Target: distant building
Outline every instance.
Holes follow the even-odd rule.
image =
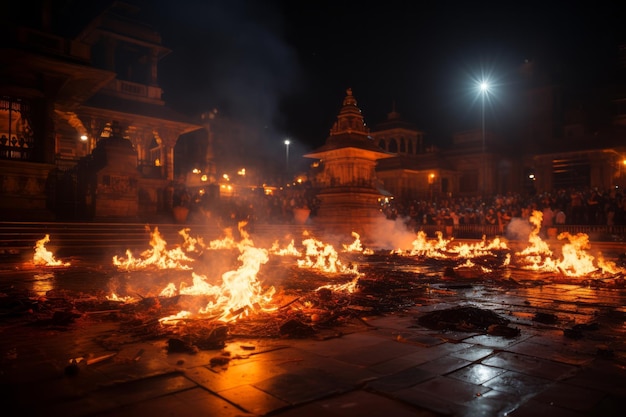
[[[324,145],[303,156],[317,160],[320,168],[312,180],[313,185],[318,191],[319,207],[315,222],[327,231],[339,234],[355,232],[371,236],[373,231],[384,218],[380,212],[380,200],[388,195],[376,175],[376,166],[378,161],[393,155],[381,149],[372,137],[351,89],[348,89],[335,123],[332,127]]]
[[[0,90],[0,207],[4,220],[57,219],[145,219],[170,214],[175,185],[174,150],[179,136],[204,129],[201,124],[175,112],[164,104],[157,74],[158,61],[170,52],[153,29],[135,20],[136,8],[123,2],[58,2],[46,1],[40,11],[27,8],[30,3],[7,2],[2,7],[1,19]]]
[[[371,133],[381,148],[395,155],[391,158],[381,160],[377,166],[377,176],[397,199],[423,199],[441,196],[467,196],[504,194],[508,192],[531,194],[571,188],[588,189],[597,188],[608,192],[623,191],[626,185],[626,85],[623,81],[626,68],[618,68],[614,79],[593,89],[562,85],[540,74],[529,61],[521,67],[518,87],[508,99],[515,103],[516,119],[503,128],[478,129],[456,133],[450,146],[438,148],[427,144],[427,138],[424,132],[403,120],[394,108],[385,121],[374,125]]]
[[[250,150],[262,143],[263,133],[210,111],[196,121],[166,106],[158,80],[158,62],[170,53],[155,30],[136,19],[138,8],[122,1],[46,1],[3,2],[0,8],[0,213],[3,220],[135,220],[168,219],[174,205],[183,204],[190,190],[199,199],[207,187],[215,198],[220,196],[217,167],[240,171],[239,163],[249,157]],[[567,84],[538,70],[534,62],[524,62],[509,100],[517,115],[511,124],[455,133],[451,145],[438,148],[429,144],[427,133],[401,119],[394,106],[387,119],[364,132],[355,112],[342,114],[324,147],[305,156],[327,160],[318,165],[316,185],[362,187],[369,208],[380,195],[404,199],[544,192],[573,187],[621,192],[626,186],[626,46],[619,48],[616,72],[593,87]],[[257,169],[249,169],[245,182],[257,183],[279,176],[280,168],[272,168],[256,153]],[[191,169],[181,170],[175,149],[192,136],[205,146],[186,149],[197,158]],[[333,148],[337,139],[341,137],[368,137],[365,146]],[[42,6],[38,11],[30,7],[34,3]],[[363,164],[352,163],[360,157]],[[327,202],[334,198],[327,192]]]

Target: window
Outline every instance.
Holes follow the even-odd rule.
[[[388,151],[393,153],[397,153],[398,151],[398,144],[395,138],[391,138],[389,142],[389,146]]]
[[[34,134],[32,128],[30,105],[22,99],[4,96],[0,98],[0,159],[28,160],[29,161],[33,159]]]

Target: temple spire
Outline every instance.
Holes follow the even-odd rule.
[[[346,96],[343,101],[343,104],[336,121],[330,131],[330,135],[333,136],[341,134],[358,134],[368,136],[370,131],[366,125],[363,116],[355,98],[352,93],[352,89],[348,88],[346,91]]]

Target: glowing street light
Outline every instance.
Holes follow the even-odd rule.
[[[290,139],[289,141],[288,139],[284,141],[284,143],[286,147],[286,171],[288,175],[289,169],[289,151]]]
[[[482,98],[482,151],[484,154],[485,150],[485,97],[489,90],[489,86],[488,82],[484,81],[482,81],[479,86]]]
[[[482,194],[484,195],[486,180],[486,169],[485,146],[485,137],[486,133],[485,128],[485,98],[489,91],[489,85],[487,81],[484,80],[479,83],[479,89],[481,94],[482,102],[482,149],[481,153],[483,177],[481,181],[482,187]]]

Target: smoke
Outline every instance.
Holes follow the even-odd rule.
[[[505,233],[506,238],[512,240],[517,240],[528,241],[530,233],[532,232],[534,228],[529,221],[521,218],[512,218],[507,227]]]
[[[399,218],[395,220],[391,220],[384,218],[376,220],[373,224],[373,233],[368,238],[368,246],[371,246],[376,249],[387,249],[391,250],[400,249],[409,249],[412,247],[412,243],[416,238],[416,233],[411,231],[407,227],[408,219],[404,218]]]
[[[275,3],[244,0],[212,1],[181,0],[174,2],[143,2],[152,14],[155,28],[162,36],[164,45],[173,51],[160,63],[159,82],[164,89],[164,100],[172,107],[186,114],[198,115],[216,108],[219,115],[231,120],[235,120],[251,134],[233,135],[239,142],[230,144],[230,149],[247,149],[252,162],[266,156],[283,162],[285,153],[283,141],[287,135],[281,126],[285,120],[279,108],[283,99],[297,90],[301,84],[302,72],[297,56],[297,51],[288,42],[287,23],[284,15]],[[223,159],[230,155],[218,155]]]

